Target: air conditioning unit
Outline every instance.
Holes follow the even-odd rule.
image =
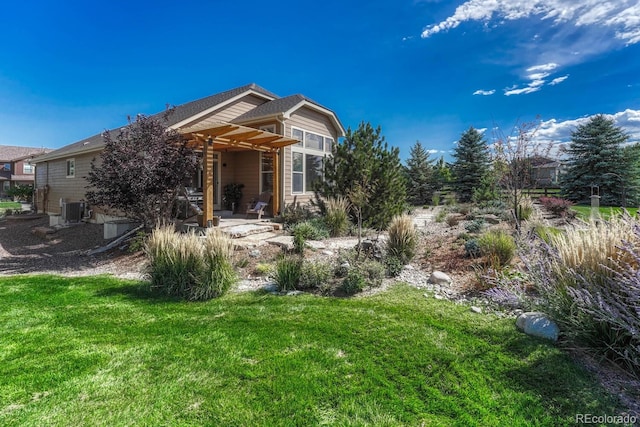
[[[66,222],[78,222],[82,219],[85,206],[85,202],[63,202],[62,207],[62,219]]]

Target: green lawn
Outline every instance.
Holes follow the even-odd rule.
[[[599,209],[600,216],[604,219],[608,219],[612,214],[621,214],[624,210],[620,207],[610,207],[600,206]],[[578,217],[587,220],[590,218],[591,212],[591,207],[582,205],[576,205],[570,208],[575,211]],[[629,215],[635,216],[637,215],[638,207],[629,207],[625,209],[631,214]]]
[[[292,426],[325,425],[417,426],[422,425],[511,425],[574,425],[575,413],[616,414],[614,403],[588,374],[554,346],[515,331],[514,320],[472,313],[468,307],[424,297],[423,291],[401,285],[375,297],[344,299],[309,296],[281,297],[256,293],[233,294],[205,303],[187,303],[148,295],[135,283],[105,277],[65,278],[46,276],[0,277],[0,425],[139,425]]]
[[[17,209],[21,208],[21,203],[17,202],[0,202],[0,210],[13,209]]]

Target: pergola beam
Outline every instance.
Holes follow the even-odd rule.
[[[215,189],[213,171],[214,149],[219,150],[272,152],[274,157],[273,210],[275,216],[280,210],[281,186],[282,175],[280,165],[280,150],[284,147],[298,143],[298,140],[266,131],[228,123],[214,123],[203,121],[194,125],[181,128],[177,130],[188,138],[190,146],[201,146],[203,151],[203,214],[200,225],[207,228],[213,221],[214,211]]]

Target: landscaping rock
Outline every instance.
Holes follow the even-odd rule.
[[[49,227],[34,227],[31,231],[35,236],[46,239],[50,239],[54,236],[50,236],[58,231],[56,229]]]
[[[544,313],[538,312],[526,312],[518,316],[516,320],[516,327],[520,330],[529,335],[550,340],[556,342],[559,334],[559,329],[556,323],[547,317]]]
[[[262,288],[263,291],[271,293],[278,292],[279,290],[279,288],[277,284],[273,283],[271,283],[264,285]]]
[[[260,257],[261,253],[260,250],[256,249],[253,250],[249,252],[249,254],[250,257],[256,258]]]
[[[452,280],[446,273],[439,271],[434,271],[431,275],[428,280],[429,283],[436,284],[449,284],[453,281]]]
[[[309,247],[314,250],[319,250],[324,249],[327,247],[326,246],[322,241],[308,240],[306,243],[307,247]]]
[[[500,223],[500,218],[495,215],[491,214],[487,214],[483,215],[477,217],[483,219],[487,222],[487,223],[495,225]]]
[[[286,296],[295,296],[300,295],[304,293],[303,291],[295,290],[291,291],[288,291],[286,294]]]
[[[278,246],[282,247],[288,250],[292,250],[294,246],[293,243],[293,236],[278,236],[267,240],[267,243]]]
[[[471,311],[475,313],[479,313],[478,314],[482,313],[482,308],[475,306],[471,306]]]

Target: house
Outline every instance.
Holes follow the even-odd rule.
[[[304,202],[312,199],[312,182],[322,178],[323,159],[330,153],[333,145],[346,131],[333,111],[300,94],[281,97],[255,84],[249,84],[175,107],[174,113],[169,116],[169,126],[185,136],[201,155],[201,166],[187,187],[202,190],[204,210],[203,223],[213,218],[213,211],[222,208],[222,190],[229,183],[244,184],[240,207],[267,191],[273,193],[269,214],[274,215],[282,211],[284,206],[295,201]],[[36,183],[38,212],[61,215],[63,204],[84,201],[91,160],[99,155],[104,146],[102,134],[98,134],[36,158],[37,166]],[[102,222],[111,219],[96,207],[92,207],[93,221]]]
[[[35,157],[51,151],[47,149],[40,148],[0,145],[0,199],[8,198],[7,193],[8,190],[18,185],[25,185],[34,186],[35,166],[31,160]]]
[[[530,160],[532,171],[532,182],[533,186],[538,188],[551,187],[557,187],[559,184],[559,180],[563,169],[563,165],[560,161],[542,156],[534,156]]]

